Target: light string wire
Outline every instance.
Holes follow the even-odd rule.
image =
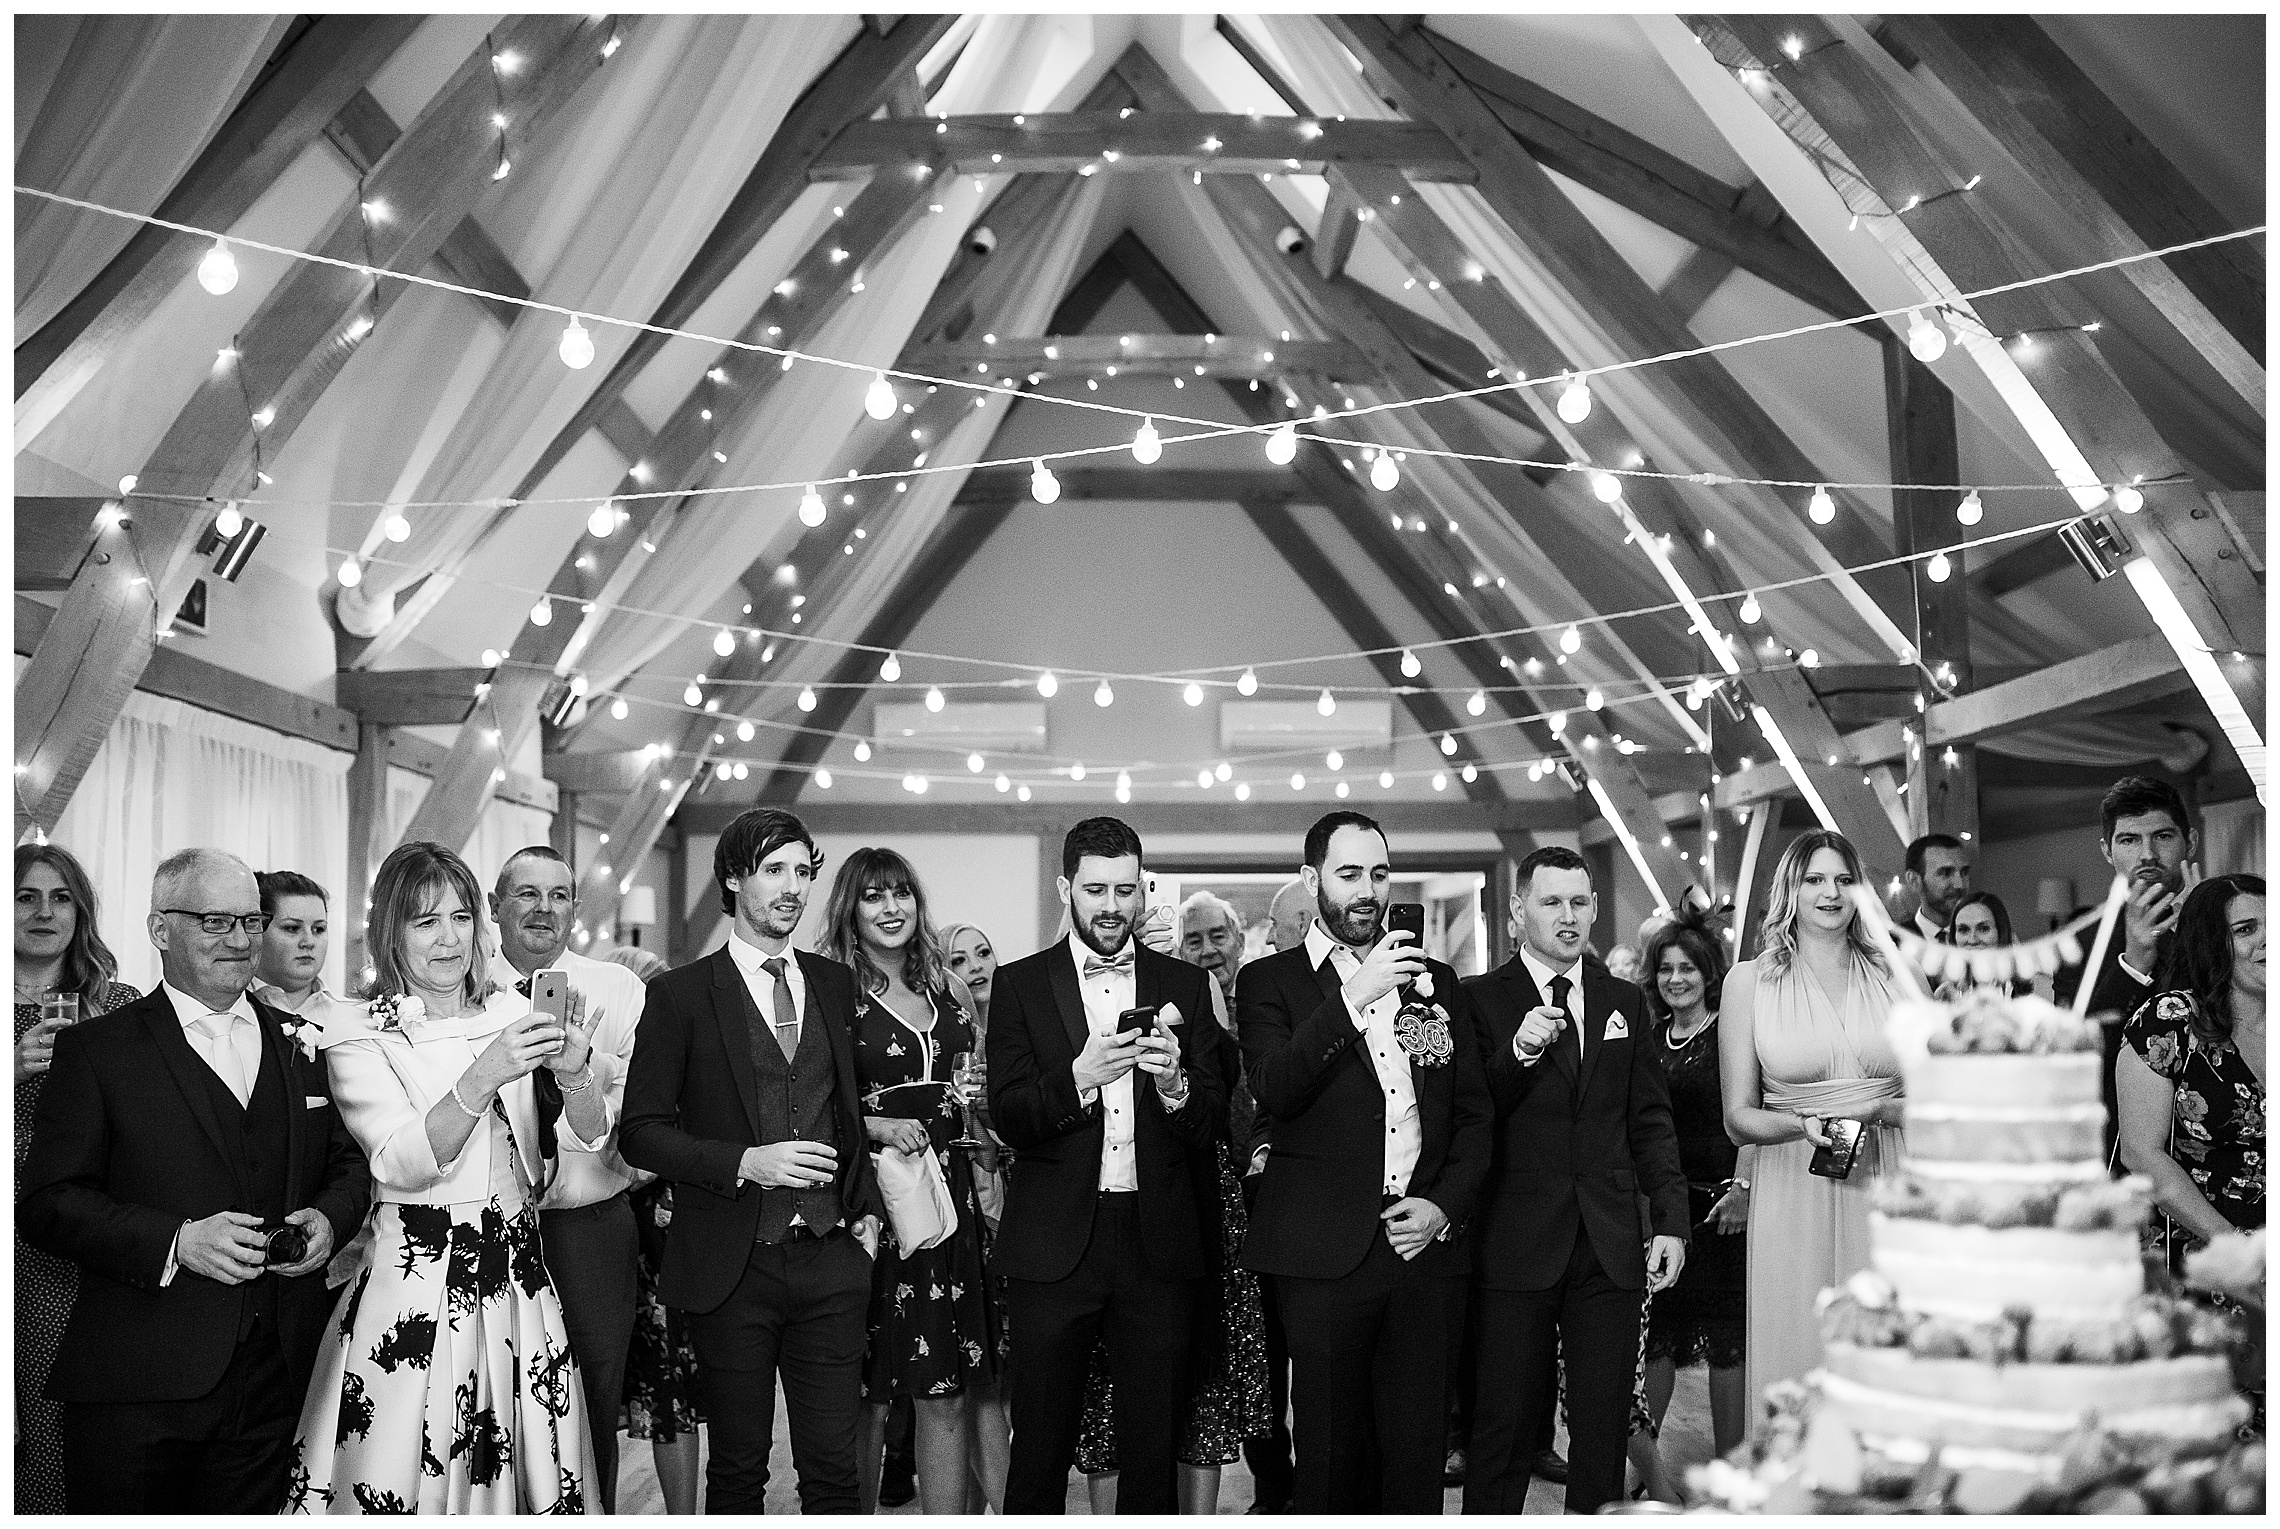
[[[1115,405],[934,374],[919,373],[580,310],[530,297],[515,297],[433,277],[222,234],[217,231],[18,184],[15,192],[65,206],[357,273],[375,280],[381,276],[453,294],[738,351],[893,377],[914,384],[1052,403],[1136,420],[1153,417],[1199,428],[1193,434],[1163,438],[1164,445],[1273,432],[1296,420],[1244,425]],[[1924,308],[1967,302],[2081,277],[2267,233],[2268,225],[2259,225],[1959,294],[1856,315],[1534,378],[1519,378],[1413,399],[1391,400],[1314,416],[1347,419],[1552,386],[1910,315]],[[947,464],[834,478],[527,499],[435,500],[247,500],[270,508],[497,509],[512,506],[591,505],[604,498],[622,501],[790,491],[820,480],[841,483],[881,481],[1124,452],[1130,446],[1119,443],[964,464]],[[1592,471],[1637,479],[1727,486],[1984,493],[2064,490],[2069,486],[2050,482],[2008,484],[1906,483],[1816,479],[1755,478],[1723,473],[1592,467],[1573,461],[1500,457],[1404,447],[1398,454],[1565,472]],[[1308,435],[1333,447],[1376,444]],[[207,496],[151,494],[143,497],[199,502]]]

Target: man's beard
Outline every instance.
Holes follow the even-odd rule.
[[[1088,948],[1105,957],[1112,957],[1122,949],[1131,935],[1132,922],[1116,914],[1118,920],[1114,944],[1102,944],[1102,938],[1094,929],[1094,917],[1088,917],[1080,921],[1072,918],[1072,925],[1079,938]]]
[[[1370,895],[1357,898],[1342,910],[1332,902],[1326,886],[1316,897],[1318,914],[1327,930],[1342,943],[1356,947],[1372,944],[1377,938],[1384,904]]]

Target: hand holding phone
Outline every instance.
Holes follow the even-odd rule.
[[[1848,1178],[1853,1166],[1864,1127],[1863,1121],[1833,1116],[1822,1121],[1822,1132],[1825,1139],[1816,1149],[1808,1165],[1808,1173],[1841,1181]]]
[[[568,1022],[570,985],[567,971],[560,968],[545,968],[533,974],[531,980],[531,1002],[534,1011],[549,1016],[559,1026],[566,1027]],[[562,1041],[558,1038],[548,1050],[550,1054],[561,1050]]]
[[[1421,903],[1396,903],[1388,906],[1385,919],[1386,931],[1404,930],[1412,936],[1415,950],[1421,957],[1424,953],[1425,910]],[[1418,998],[1430,999],[1433,993],[1433,982],[1429,973],[1419,973],[1410,985]]]

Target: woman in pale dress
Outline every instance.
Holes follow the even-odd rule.
[[[1773,875],[1758,956],[1737,966],[1724,983],[1719,1042],[1725,1124],[1737,1146],[1757,1146],[1749,1208],[1745,1372],[1753,1435],[1763,1426],[1759,1399],[1768,1383],[1801,1378],[1820,1365],[1822,1352],[1814,1303],[1822,1289],[1841,1283],[1869,1264],[1868,1220],[1872,1180],[1900,1164],[1903,1106],[1900,1068],[1882,1030],[1896,993],[1891,972],[1862,925],[1850,890],[1864,879],[1857,851],[1842,834],[1814,829],[1789,844]],[[1840,1118],[1864,1123],[1850,1175],[1839,1180],[1808,1173],[1815,1150],[1829,1142],[1826,1124]]]
[[[285,1512],[583,1513],[594,1466],[583,1396],[557,1294],[543,1262],[536,1205],[549,1171],[544,1139],[553,1130],[594,1151],[610,1130],[604,1090],[595,1086],[581,1000],[572,992],[567,1025],[537,1011],[511,988],[487,994],[482,898],[470,869],[448,848],[426,842],[402,845],[383,862],[373,888],[367,947],[376,976],[368,1006],[336,1005],[323,1038],[330,1078],[345,1124],[370,1159],[374,1188],[373,1241],[362,1268],[343,1294],[300,1418]],[[534,1072],[548,1069],[561,1104],[559,1120],[542,1120]]]

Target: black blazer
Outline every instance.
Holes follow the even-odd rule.
[[[1690,1229],[1688,1198],[1664,1073],[1653,1048],[1660,1043],[1639,989],[1586,962],[1583,974],[1582,1060],[1578,1063],[1574,1026],[1564,1030],[1544,1057],[1526,1067],[1513,1056],[1513,1039],[1525,1014],[1544,1001],[1518,953],[1496,971],[1467,981],[1481,1025],[1480,1038],[1497,1118],[1493,1164],[1478,1223],[1478,1268],[1484,1288],[1539,1291],[1561,1281],[1580,1228],[1617,1287],[1643,1290],[1646,1280],[1639,1198],[1644,1193],[1654,1234],[1687,1239]],[[1622,1014],[1630,1034],[1605,1039],[1609,1020]]]
[[[1247,1073],[1260,1112],[1272,1119],[1272,1141],[1251,1212],[1244,1264],[1256,1272],[1314,1278],[1341,1278],[1358,1266],[1383,1229],[1386,1115],[1383,1087],[1346,1005],[1331,962],[1316,970],[1303,944],[1246,965],[1237,979],[1237,1011]],[[1488,1167],[1491,1112],[1470,998],[1451,967],[1429,960],[1433,999],[1448,1013],[1454,1052],[1446,1066],[1411,1065],[1420,1123],[1420,1154],[1407,1193],[1433,1202],[1449,1217],[1450,1233],[1417,1255],[1421,1271],[1449,1276],[1466,1272],[1465,1236]]]
[[[1041,1282],[1061,1280],[1074,1270],[1090,1241],[1105,1134],[1100,1103],[1081,1103],[1072,1068],[1089,1035],[1076,963],[1065,939],[998,970],[993,986],[986,1040],[989,1106],[996,1133],[1016,1151],[1005,1210],[990,1262],[1005,1277]],[[1191,1093],[1180,1110],[1164,1110],[1151,1077],[1134,1069],[1135,1153],[1141,1222],[1151,1272],[1164,1279],[1202,1278],[1217,1265],[1203,1188],[1217,1184],[1213,1144],[1226,1133],[1226,1090],[1209,1030],[1216,1028],[1205,971],[1142,946],[1135,953],[1135,1004],[1177,1004],[1183,1019],[1175,1029]]]
[[[760,1220],[760,1187],[737,1178],[744,1151],[761,1143],[757,1095],[745,1008],[749,991],[726,948],[650,982],[625,1085],[618,1146],[626,1163],[675,1182],[674,1210],[659,1278],[660,1299],[668,1306],[701,1314],[715,1310],[732,1294],[748,1263]],[[834,1055],[840,1198],[848,1220],[885,1213],[874,1179],[860,1106],[851,1039],[855,1012],[855,974],[843,964],[803,951],[794,952],[807,987],[803,1024],[821,1023]]]
[[[248,1205],[252,1191],[228,1151],[207,1082],[208,1065],[190,1046],[172,1002],[161,987],[137,1001],[59,1032],[22,1173],[17,1225],[26,1242],[80,1266],[79,1287],[45,1394],[66,1403],[142,1403],[194,1399],[213,1389],[231,1359],[251,1284],[226,1285],[182,1267],[163,1289],[159,1281],[181,1224]],[[288,1111],[286,1180],[288,1209],[315,1208],[326,1216],[337,1248],[357,1233],[371,1198],[368,1165],[334,1106],[324,1061],[305,1056],[280,1030],[292,1017],[249,998],[260,1028],[266,1067],[281,1067]],[[278,1282],[277,1313],[281,1345],[297,1385],[307,1384],[326,1326],[330,1301],[322,1270]]]

